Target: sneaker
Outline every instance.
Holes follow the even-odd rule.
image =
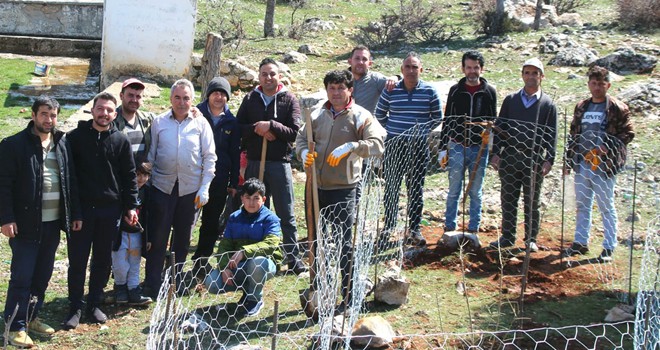
[[[21,330],[23,331],[8,332],[8,343],[11,345],[22,348],[31,348],[35,345],[32,340],[27,333],[28,332]]]
[[[500,249],[509,248],[514,246],[514,242],[502,236],[496,241],[489,243],[489,247],[493,249]]]
[[[139,287],[137,287],[132,289],[128,290],[128,297],[127,301],[129,305],[134,306],[143,306],[148,305],[152,303],[152,299],[150,297],[144,296],[143,296],[141,291]]]
[[[413,231],[408,239],[408,243],[419,246],[425,246],[426,244],[426,240],[421,233],[422,232],[417,231]]]
[[[293,272],[294,274],[299,275],[308,271],[308,267],[299,259],[295,259],[297,260],[289,261],[288,264],[288,270]]]
[[[598,259],[600,262],[609,262],[613,261],[613,256],[612,258],[613,250],[611,249],[603,249],[603,250],[599,256]]]
[[[539,251],[538,245],[534,242],[528,242],[530,243],[525,243],[526,248],[530,247],[529,248],[530,252],[535,253]]]
[[[87,316],[92,323],[97,323],[102,324],[106,323],[107,319],[107,317],[100,308],[96,307],[90,307],[87,311]]]
[[[41,335],[45,335],[48,336],[54,334],[55,332],[54,328],[45,323],[39,318],[34,318],[28,325],[28,330]]]
[[[570,247],[567,248],[562,251],[562,257],[569,257],[577,255],[582,255],[586,254],[590,251],[589,250],[588,246],[577,242],[573,242]]]
[[[264,304],[263,299],[261,299],[257,301],[247,300],[243,303],[243,307],[246,311],[246,316],[254,316],[258,314],[264,306]]]
[[[64,329],[69,330],[77,328],[80,322],[81,316],[82,318],[82,313],[81,309],[71,309],[64,323],[63,324]]]
[[[127,286],[126,284],[120,285],[115,284],[114,286],[115,302],[117,304],[124,304],[128,303],[129,299]]]

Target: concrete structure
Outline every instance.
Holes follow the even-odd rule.
[[[35,55],[79,57],[91,58],[100,56],[103,21],[103,0],[0,0],[0,52]]]
[[[187,77],[191,64],[196,16],[196,0],[163,1],[159,0],[106,0],[105,4],[104,27],[103,34],[101,90],[122,76],[131,75],[171,84],[178,78]]]
[[[27,36],[52,37],[76,39],[101,39],[103,24],[103,0],[88,0],[84,1],[78,0],[0,0],[0,34]]]

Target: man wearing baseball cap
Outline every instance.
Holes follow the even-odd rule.
[[[126,135],[130,141],[133,153],[136,158],[145,159],[148,153],[151,142],[150,132],[149,129],[154,116],[151,112],[144,112],[139,110],[142,104],[142,99],[145,86],[141,81],[135,78],[129,78],[122,83],[122,88],[119,96],[122,104],[116,109],[117,116],[114,122],[117,129]]]
[[[211,126],[213,131],[217,160],[215,164],[215,175],[210,186],[208,203],[203,207],[198,245],[192,260],[209,257],[213,252],[216,241],[219,235],[219,219],[225,206],[228,193],[234,196],[238,185],[240,162],[240,146],[241,132],[237,120],[230,111],[227,103],[231,95],[231,87],[227,79],[220,77],[215,77],[208,83],[205,100],[196,106]],[[200,266],[204,264],[197,262],[195,266]]]
[[[531,58],[524,62],[522,68],[522,79],[525,86],[520,90],[507,96],[504,100],[495,124],[491,164],[499,173],[501,184],[502,224],[500,239],[489,244],[492,249],[507,248],[515,246],[518,203],[522,187],[524,201],[525,246],[532,252],[538,251],[536,240],[539,231],[540,217],[539,205],[543,177],[549,173],[555,158],[557,119],[557,111],[552,99],[541,90],[541,83],[544,77],[543,63],[537,58]]]

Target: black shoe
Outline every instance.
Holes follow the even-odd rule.
[[[562,257],[569,257],[577,255],[582,255],[586,254],[590,251],[589,250],[588,246],[577,242],[573,242],[571,246],[567,248],[562,251]]]
[[[421,246],[425,246],[426,244],[426,240],[421,233],[422,232],[417,231],[413,231],[408,239],[408,243],[414,245]]]
[[[297,259],[296,260],[288,262],[288,270],[292,271],[294,274],[299,275],[308,271],[308,268],[301,260]]]
[[[143,296],[139,287],[136,287],[136,288],[128,290],[128,299],[127,301],[129,305],[134,306],[143,306],[152,303],[152,299],[149,297]]]
[[[87,311],[87,316],[90,321],[90,322],[95,323],[103,324],[107,322],[107,317],[100,308],[96,307],[90,307]]]
[[[68,330],[75,329],[79,325],[82,314],[82,313],[81,309],[71,309],[66,319],[63,324],[64,329]]]
[[[612,262],[613,260],[612,253],[613,255],[613,250],[611,249],[603,249],[603,250],[601,253],[598,258],[598,261],[603,262]]]
[[[490,243],[489,246],[492,249],[502,249],[509,248],[514,246],[514,242],[502,236],[496,241]]]
[[[144,285],[142,289],[142,295],[146,296],[152,299],[153,300],[157,300],[158,298],[158,290],[151,287],[147,285]]]
[[[245,301],[242,306],[247,317],[248,316],[254,316],[258,314],[264,306],[264,302],[263,299],[260,299],[255,301],[251,300],[245,300]]]
[[[115,284],[114,286],[115,302],[117,304],[124,304],[128,303],[128,299],[129,299],[127,286],[126,284],[122,285],[119,285]]]

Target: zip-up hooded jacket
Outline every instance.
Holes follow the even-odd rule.
[[[442,129],[440,146],[445,147],[451,141],[462,144],[465,146],[480,145],[482,141],[481,134],[485,128],[483,126],[473,125],[466,127],[465,122],[479,122],[493,120],[497,115],[497,96],[495,88],[488,84],[486,79],[480,78],[481,83],[478,91],[470,95],[465,86],[466,78],[462,78],[459,82],[451,87],[448,94],[445,110],[445,123]]]
[[[255,123],[261,121],[270,121],[270,129],[275,135],[277,139],[268,143],[266,155],[266,161],[273,161],[290,162],[293,145],[301,123],[299,102],[293,93],[289,92],[285,86],[280,84],[277,92],[274,96],[274,100],[266,106],[262,89],[260,85],[245,96],[236,116],[242,131],[242,143],[246,148],[248,160],[257,161],[261,160],[262,137],[254,132]]]
[[[138,194],[135,166],[130,143],[124,134],[120,132],[113,125],[109,130],[100,132],[93,128],[91,120],[79,122],[77,128],[69,132],[68,136],[73,156],[76,166],[76,171],[80,192],[80,201],[82,205],[103,208],[111,208],[118,205],[124,212],[138,207],[137,192]]]
[[[603,165],[602,169],[604,169],[607,175],[612,176],[619,172],[625,164],[627,156],[627,152],[626,145],[632,141],[635,135],[631,119],[631,114],[627,105],[619,100],[609,95],[606,95],[605,117],[602,122],[602,127],[605,132],[613,137],[605,138],[605,140],[608,152],[599,156]],[[570,126],[570,135],[566,149],[566,165],[576,170],[577,165],[582,161],[584,155],[576,154],[575,148],[579,137],[582,133],[582,121],[585,113],[592,99],[588,98],[575,105],[574,116]]]
[[[41,241],[43,168],[43,152],[41,142],[38,136],[32,133],[34,123],[31,121],[25,130],[6,138],[0,142],[0,158],[2,162],[0,169],[0,225],[15,222],[18,228],[18,233],[15,238],[36,241]],[[70,145],[64,132],[55,129],[52,134],[59,169],[60,183],[60,221],[62,230],[69,234],[73,220],[82,220],[77,178],[71,153]]]
[[[225,104],[224,115],[216,126],[214,126],[207,100],[197,105],[197,107],[202,113],[210,125],[213,131],[215,147],[215,151],[217,158],[215,165],[215,176],[211,183],[217,182],[228,177],[222,174],[228,174],[229,184],[219,184],[222,186],[227,186],[231,188],[237,188],[240,168],[240,154],[241,130],[237,120]]]
[[[318,155],[315,161],[319,188],[326,190],[354,188],[361,179],[362,158],[373,156],[382,156],[384,149],[384,140],[387,134],[385,130],[369,111],[356,104],[351,100],[346,108],[334,118],[330,102],[326,102],[322,108],[312,112],[312,122],[313,140],[315,144],[315,150]],[[352,151],[350,155],[342,159],[337,166],[333,167],[328,164],[326,160],[335,148],[347,142],[357,142],[358,146]],[[308,149],[307,124],[300,130],[296,139],[296,152],[300,160],[303,149]]]

